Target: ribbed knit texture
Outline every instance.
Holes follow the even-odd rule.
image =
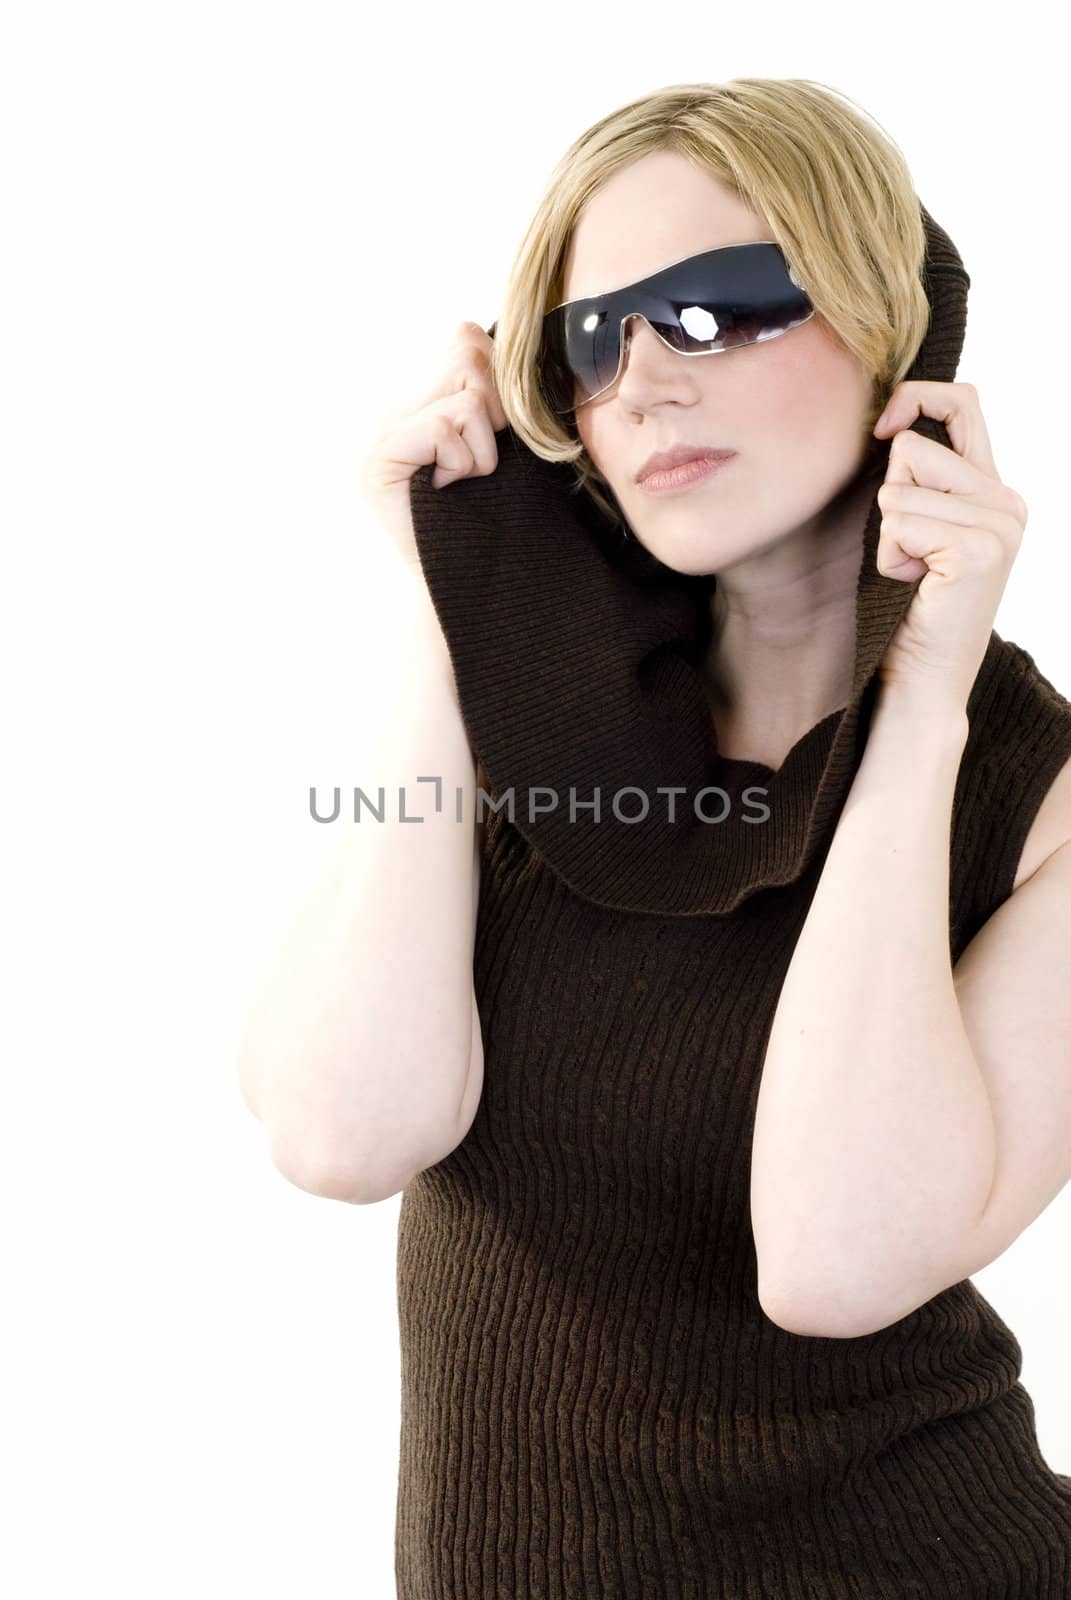
[[[711,581],[672,574],[635,543],[620,545],[586,497],[571,494],[572,469],[540,461],[506,428],[495,474],[432,490],[430,467],[413,475],[411,501],[420,559],[451,651],[464,718],[496,802],[512,788],[516,805],[488,817],[473,967],[484,1045],[484,1090],[473,1126],[459,1147],[405,1188],[397,1238],[402,1407],[396,1541],[398,1600],[1030,1600],[1071,1598],[1071,1482],[1042,1459],[1016,1337],[968,1279],[879,1333],[858,1339],[800,1338],[777,1327],[761,1311],[749,1210],[750,1148],[762,1064],[777,998],[866,739],[879,660],[915,590],[876,573],[877,501],[867,518],[858,593],[855,685],[850,704],[810,729],[779,768],[721,758],[697,669],[708,634]],[[970,726],[953,805],[949,929],[952,961],[1011,891],[1023,843],[1045,792],[1071,751],[1071,708],[1021,648],[993,634],[968,705]],[[968,278],[952,243],[925,211],[932,324],[910,376],[953,380],[963,339]],[[704,783],[722,787],[732,804],[723,823],[697,819],[691,800]],[[748,786],[760,787],[769,819],[746,823]],[[569,814],[569,786],[581,804],[601,790],[602,815]],[[529,814],[529,789],[554,790],[558,808]],[[682,785],[673,823],[658,785]],[[948,444],[943,427],[920,418],[917,430]],[[700,805],[713,820],[725,809],[714,793]]]

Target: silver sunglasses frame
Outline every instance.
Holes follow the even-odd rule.
[[[815,309],[809,302],[807,311],[789,326],[767,335],[737,344],[706,351],[682,351],[668,343],[642,312],[626,312],[620,320],[618,329],[619,349],[618,367],[612,380],[587,398],[557,414],[568,415],[582,408],[613,388],[620,377],[632,333],[624,325],[636,316],[644,321],[655,336],[674,354],[687,359],[708,357],[751,346],[780,337],[811,320]],[[699,255],[727,252],[734,249],[749,248],[756,244],[774,244],[780,252],[790,281],[806,296],[807,291],[784,256],[783,249],[773,240],[752,240],[729,246],[719,247],[714,251],[692,252],[671,262],[640,279],[605,290],[596,295],[585,295],[561,302],[544,313],[544,318],[569,306],[615,294],[634,285],[638,286]]]

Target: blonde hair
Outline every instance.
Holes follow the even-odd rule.
[[[872,377],[873,403],[863,431],[868,437],[892,390],[908,371],[927,331],[930,309],[923,282],[925,235],[919,200],[900,148],[847,97],[811,79],[738,78],[722,84],[683,84],[660,89],[613,110],[578,137],[557,163],[512,265],[492,341],[492,372],[509,425],[532,451],[544,460],[577,463],[577,491],[586,491],[613,523],[624,520],[609,485],[587,454],[570,418],[555,418],[540,391],[538,365],[543,315],[563,300],[564,262],[579,212],[613,173],[654,151],[675,151],[722,180],[767,223],[816,310]]]

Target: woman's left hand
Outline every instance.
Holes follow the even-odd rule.
[[[882,659],[878,674],[881,685],[923,695],[928,709],[938,700],[964,708],[989,642],[997,608],[1022,539],[1029,511],[1021,496],[999,479],[976,389],[968,383],[904,381],[894,389],[889,404],[873,430],[876,437],[893,436],[886,474],[877,496],[883,514],[876,559],[879,572],[908,583],[925,574]],[[952,450],[911,430],[910,425],[920,412],[946,424]]]

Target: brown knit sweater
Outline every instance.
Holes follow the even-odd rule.
[[[761,1311],[749,1210],[749,1150],[764,1053],[778,995],[866,739],[880,658],[915,590],[877,573],[878,501],[867,515],[857,601],[856,675],[851,701],[802,736],[779,769],[721,757],[697,668],[708,639],[712,578],[681,577],[609,528],[566,465],[542,462],[507,428],[497,434],[497,471],[433,491],[429,466],[412,477],[411,500],[420,558],[452,655],[464,719],[496,802],[486,832],[473,969],[486,1057],[482,1101],[466,1139],[404,1190],[399,1222],[398,1285],[403,1391],[395,1557],[399,1600],[1041,1600],[1071,1598],[1071,1482],[1042,1459],[1016,1337],[968,1279],[876,1334],[851,1339],[793,1336]],[[1071,751],[1071,708],[1022,648],[993,634],[973,690],[952,819],[949,937],[952,962],[1010,893],[1023,842],[1047,788]],[[954,245],[924,210],[931,326],[909,378],[955,379],[970,283]],[[947,445],[944,427],[920,417],[915,429]]]

